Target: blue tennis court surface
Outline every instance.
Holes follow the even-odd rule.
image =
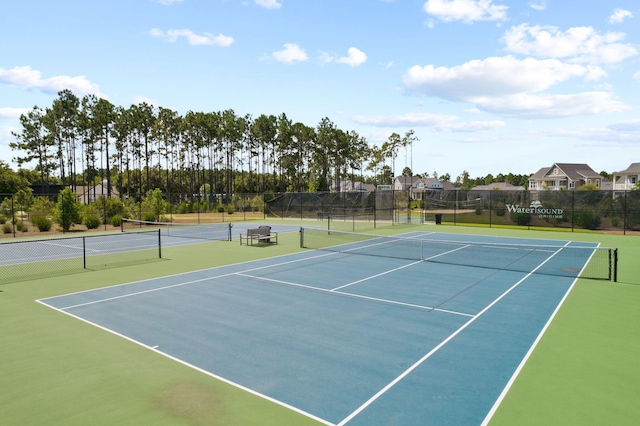
[[[532,273],[559,259],[556,251],[532,264],[529,272],[522,272],[345,253],[312,251],[126,284],[41,300],[43,304],[117,334],[146,347],[327,424],[372,425],[481,424],[487,417],[572,285],[576,278]],[[412,233],[411,238],[434,238],[434,234]],[[567,242],[556,242],[558,249],[572,245]],[[468,237],[482,243],[482,237]],[[437,238],[453,238],[442,233]]]

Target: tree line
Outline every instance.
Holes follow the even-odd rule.
[[[49,107],[43,108],[36,106],[20,117],[21,131],[12,133],[15,139],[9,146],[17,153],[14,159],[20,168],[26,164],[33,168],[30,172],[20,171],[32,184],[39,184],[45,189],[52,184],[63,184],[71,187],[74,192],[79,185],[92,186],[104,180],[109,193],[114,187],[122,197],[140,195],[158,187],[165,193],[224,195],[227,200],[235,193],[339,191],[343,182],[347,181],[390,185],[395,174],[395,161],[401,148],[407,154],[417,140],[412,129],[402,135],[394,133],[379,146],[369,144],[366,139],[353,130],[346,131],[339,128],[328,118],[324,118],[314,127],[290,120],[284,112],[278,116],[263,114],[255,118],[250,115],[239,116],[232,109],[215,112],[188,112],[182,115],[172,109],[152,106],[144,102],[126,108],[114,105],[108,100],[91,95],[79,98],[68,90],[62,90]],[[506,182],[526,187],[528,175],[500,174],[472,179],[464,170],[452,183],[462,189],[494,182]],[[408,166],[400,174],[438,178],[442,181],[452,181],[449,173],[414,173]]]
[[[394,132],[381,146],[371,146],[356,132],[339,129],[329,118],[324,118],[314,127],[290,120],[284,113],[279,115],[239,116],[232,110],[205,113],[190,111],[183,115],[164,107],[154,107],[144,102],[126,108],[114,105],[108,100],[91,95],[79,98],[68,90],[62,90],[48,108],[35,107],[20,117],[21,131],[12,133],[16,140],[9,145],[17,154],[15,160],[19,167],[32,164],[42,186],[58,182],[74,189],[79,185],[91,185],[106,179],[108,191],[115,187],[123,195],[143,194],[157,187],[165,193],[201,193],[204,187],[210,194],[224,194],[229,197],[234,193],[305,191],[328,191],[339,187],[345,179],[365,181],[365,173],[374,172],[366,179],[389,184],[393,174],[393,164],[399,150],[412,144],[416,139],[411,130],[402,136]]]

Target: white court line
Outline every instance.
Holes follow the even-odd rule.
[[[477,314],[450,335],[401,374],[389,383],[353,412],[339,423],[337,426],[343,426],[354,418],[365,409],[378,399],[399,382],[423,363],[455,337],[468,327],[492,307],[505,297],[546,263],[558,253],[563,248],[561,247],[529,273],[504,292]]]
[[[55,310],[91,325],[143,347],[174,361],[235,387],[242,390],[291,410],[328,426],[335,426],[334,424],[286,403],[273,398],[218,375],[159,350],[159,345],[150,346],[143,343],[130,337],[79,316],[73,314],[45,303],[38,299],[37,302]]]
[[[313,290],[326,293],[343,295],[354,298],[362,299],[400,306],[409,307],[431,311],[435,311],[469,317],[473,317],[473,315],[465,313],[447,310],[421,305],[413,304],[368,296],[353,293],[338,291],[334,289],[326,289],[319,287],[312,286],[264,277],[250,275],[242,273],[236,273],[236,275],[263,281],[265,281]]]
[[[226,277],[238,274],[238,272],[230,272],[225,274],[202,278],[179,283],[172,284],[160,287],[105,298],[56,309],[65,310],[109,301],[163,290],[187,285],[210,280],[214,280],[219,278]],[[242,272],[248,272],[279,266],[285,265],[308,260],[335,255],[338,253],[324,253],[324,254],[307,258],[283,262],[276,264],[267,265],[248,269]],[[75,293],[76,294],[86,293],[98,290],[99,289],[93,289],[91,290]],[[70,295],[66,295],[62,296],[56,296],[47,299],[54,299],[60,297],[65,297]],[[132,285],[135,283],[127,283],[120,286],[128,285]],[[140,281],[141,282],[145,282],[153,279]],[[184,274],[178,274],[179,276]]]
[[[574,287],[582,273],[589,263],[593,255],[586,261],[584,266],[567,291],[536,338],[521,362],[512,375],[510,379],[486,416],[481,425],[486,426],[490,421],[506,396],[508,392],[511,388],[517,377],[520,373],[544,334],[557,314]],[[596,248],[600,246],[599,243]],[[570,244],[571,242],[566,243]]]

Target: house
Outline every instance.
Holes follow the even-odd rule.
[[[414,176],[399,176],[394,179],[393,190],[404,191],[408,190],[413,194],[421,193],[427,190],[451,190],[456,188],[449,182],[442,182],[435,178],[422,178]]]
[[[542,190],[570,190],[577,189],[581,186],[588,184],[593,184],[598,189],[602,188],[605,178],[594,171],[591,167],[586,164],[562,163],[554,163],[551,167],[543,168],[529,178],[529,190],[533,191]]]
[[[83,204],[89,204],[93,202],[101,196],[107,196],[108,192],[107,187],[107,181],[103,180],[102,182],[94,186],[76,186],[76,200]],[[119,198],[119,192],[115,188],[111,188],[111,198]]]
[[[640,163],[632,163],[627,169],[613,173],[613,191],[627,191],[636,188],[640,180]]]
[[[361,182],[348,180],[346,181],[340,181],[340,192],[371,192],[375,190],[375,184],[366,184]]]

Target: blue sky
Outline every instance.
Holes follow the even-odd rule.
[[[8,148],[12,131],[19,130],[18,116],[35,106],[49,107],[59,90],[69,88],[80,97],[91,92],[124,107],[144,101],[181,112],[234,110],[238,115],[285,114],[291,119],[314,127],[326,116],[343,130],[354,130],[379,147],[393,131],[402,135],[412,128],[418,138],[411,153],[399,152],[395,173],[410,165],[415,173],[448,173],[454,178],[466,170],[473,177],[502,173],[531,174],[556,162],[588,163],[595,171],[617,172],[640,160],[640,5],[636,0],[586,2],[574,0],[165,0],[35,0],[0,2],[0,159],[9,162],[17,154]]]

